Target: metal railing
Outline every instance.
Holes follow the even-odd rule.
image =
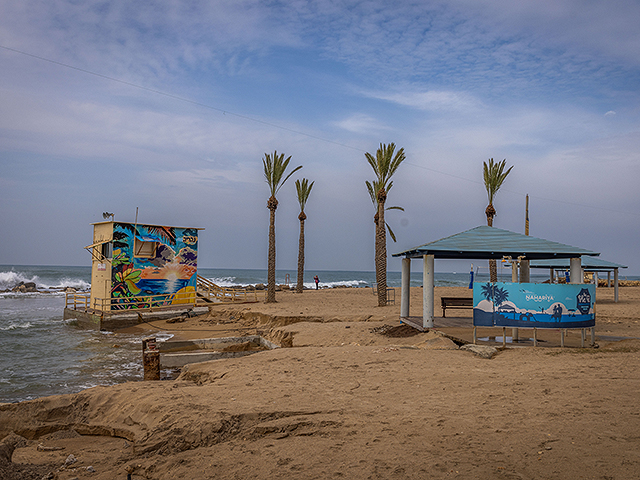
[[[203,277],[197,276],[196,290],[187,292],[126,297],[95,298],[91,301],[90,292],[66,292],[65,297],[65,308],[86,312],[93,311],[101,313],[106,312],[114,313],[133,310],[138,311],[148,311],[168,309],[174,307],[185,307],[208,306],[223,303],[249,303],[258,302],[257,292],[244,289],[237,289],[221,287]]]
[[[258,301],[256,290],[249,290],[245,288],[240,289],[221,287],[209,280],[198,275],[197,278],[197,297],[207,303],[253,303]]]

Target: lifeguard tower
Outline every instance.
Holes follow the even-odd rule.
[[[176,314],[170,310],[204,308],[220,303],[257,301],[256,292],[223,288],[198,275],[198,232],[204,229],[192,227],[177,227],[108,221],[93,224],[93,243],[84,248],[92,254],[91,293],[66,293],[65,318],[76,318],[82,324],[96,325],[101,329],[126,326],[141,321],[143,312]]]

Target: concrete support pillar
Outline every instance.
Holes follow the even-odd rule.
[[[611,271],[608,271],[607,274],[607,287],[610,288],[611,286]]]
[[[619,284],[618,283],[618,268],[614,268],[614,302],[617,303],[618,301]]]
[[[554,268],[550,268],[550,284],[553,284],[554,282]]]
[[[598,276],[598,272],[593,272],[593,282],[595,286],[596,290],[598,287],[599,280]]]
[[[530,265],[529,260],[522,260],[520,263],[520,283],[529,283],[530,281]]]
[[[423,258],[423,328],[433,328],[434,314],[434,255],[424,255]]]
[[[410,268],[411,258],[403,258],[401,265],[401,306],[400,317],[403,318],[409,317],[410,307]]]
[[[513,259],[511,264],[512,270],[512,283],[518,283],[518,265],[516,261],[514,260]]]
[[[581,265],[581,257],[575,258],[570,258],[570,284],[579,284],[583,283],[583,277]]]

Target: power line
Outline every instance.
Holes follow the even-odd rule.
[[[359,151],[365,153],[363,149],[332,140],[265,121],[219,108],[170,93],[144,86],[99,73],[95,72],[26,52],[0,45],[0,48],[53,64],[78,71],[87,74],[153,93],[184,102],[219,112],[225,115],[230,115],[257,123],[272,127],[332,144]]]
[[[170,98],[204,108],[222,113],[224,115],[229,115],[246,120],[311,138],[335,145],[365,153],[367,152],[361,148],[332,140],[255,118],[249,116],[218,108],[211,105],[195,101],[188,98],[177,95],[130,82],[54,60],[2,45],[0,45],[0,48],[16,53],[97,77]],[[530,197],[570,205],[636,216],[640,216],[640,213],[621,211],[593,205],[589,205],[542,197],[535,195],[530,195]],[[471,183],[484,186],[483,182],[469,179],[464,177],[434,169],[414,163],[404,161],[405,164],[435,173]],[[518,195],[525,196],[519,192],[502,189],[504,191]]]

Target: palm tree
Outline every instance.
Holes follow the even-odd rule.
[[[387,285],[386,278],[387,255],[386,248],[386,223],[384,218],[385,204],[388,192],[392,186],[391,178],[395,173],[400,165],[405,159],[404,149],[402,147],[394,156],[395,146],[394,142],[387,145],[381,143],[376,153],[375,157],[368,152],[364,155],[374,171],[376,179],[370,188],[377,191],[375,192],[377,200],[378,214],[378,222],[376,226],[375,256],[376,272],[376,280],[378,287],[378,306],[385,306],[387,302],[387,293],[386,289]]]
[[[296,293],[302,293],[303,289],[304,267],[304,251],[305,247],[304,230],[304,223],[307,217],[304,211],[305,206],[314,183],[313,181],[309,184],[308,179],[304,178],[301,180],[296,180],[295,184],[296,186],[297,197],[300,207],[300,213],[298,217],[300,224],[299,245],[297,278]]]
[[[278,155],[276,150],[272,155],[266,153],[263,162],[265,178],[270,190],[270,196],[267,203],[267,207],[270,211],[268,262],[267,295],[266,303],[276,303],[275,288],[276,255],[275,236],[275,214],[278,204],[275,195],[290,176],[303,166],[298,166],[286,176],[283,181],[283,176],[291,159],[290,155],[285,161],[284,154]]]
[[[506,159],[500,162],[495,163],[492,157],[487,162],[483,162],[483,174],[485,187],[488,195],[488,199],[489,203],[485,211],[488,226],[493,227],[493,219],[496,214],[496,211],[493,205],[493,201],[496,194],[513,167],[512,165],[505,173],[504,169],[506,165]],[[490,282],[497,282],[497,267],[495,258],[489,261],[490,267]]]

